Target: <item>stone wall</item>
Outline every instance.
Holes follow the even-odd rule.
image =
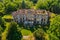
[[[48,12],[46,10],[42,11],[44,10],[40,10],[36,11],[38,10],[35,11],[31,10],[33,11],[28,10],[30,11],[26,10],[28,11],[20,10],[22,11],[18,11],[11,14],[13,15],[15,21],[19,23],[21,23],[22,22],[25,26],[25,23],[28,24],[32,25],[32,21],[34,25],[35,24],[39,24],[45,25],[49,23],[47,23],[49,17]],[[30,14],[30,12],[31,12],[31,13]],[[34,22],[35,20],[35,23]]]

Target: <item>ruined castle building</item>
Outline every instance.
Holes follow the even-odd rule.
[[[12,13],[13,17],[13,20],[18,23],[23,23],[25,25],[30,25],[30,26],[34,24],[39,24],[42,25],[40,24],[44,25],[48,24],[49,19],[48,21],[49,17],[49,13],[45,10],[40,10],[28,9],[21,9]]]

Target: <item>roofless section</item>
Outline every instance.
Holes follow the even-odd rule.
[[[43,25],[47,25],[49,20],[49,12],[48,12],[45,10],[40,10],[28,9],[22,9],[18,10],[12,13],[13,17],[15,22],[19,23],[23,23],[26,27],[26,25],[30,25],[31,26],[36,24]]]

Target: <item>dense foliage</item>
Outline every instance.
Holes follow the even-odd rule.
[[[7,39],[10,40],[21,40],[22,36],[21,32],[18,32],[17,29],[17,24],[14,22],[12,22],[11,25],[11,27],[8,34]]]
[[[60,40],[60,13],[59,15],[60,11],[60,0],[0,0],[0,40],[22,40],[23,36],[28,35],[29,33],[29,36],[34,35],[33,38],[34,36],[36,40]],[[11,22],[12,16],[11,17],[8,15],[11,15],[11,13],[17,10],[19,10],[20,9],[41,9],[45,10],[56,13],[53,15],[51,15],[49,28],[48,26],[41,27],[43,26],[38,26],[38,25],[34,27],[28,28],[30,27],[26,28],[28,27],[24,28],[23,25],[18,24],[14,22]],[[7,20],[11,20],[9,22],[5,21]],[[51,12],[51,14],[52,14],[52,13]],[[9,16],[6,16],[7,15]],[[30,32],[31,32],[32,33],[30,33]],[[23,34],[24,34],[25,35],[23,35]]]
[[[60,11],[60,1],[58,0],[23,0],[25,1],[21,0],[3,0],[1,1],[0,2],[0,13],[1,15],[10,13],[19,9],[23,9],[28,8],[28,9],[32,8],[39,9],[43,9],[48,10],[55,13],[60,13],[59,9]]]
[[[58,0],[45,0],[41,1],[43,0],[38,0],[36,7],[38,9],[45,9],[51,11],[51,12],[60,13],[60,10],[59,12],[60,8],[60,1]]]

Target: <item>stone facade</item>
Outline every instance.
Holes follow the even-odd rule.
[[[31,25],[29,26],[36,24],[43,25],[47,25],[49,20],[48,21],[49,17],[49,12],[48,12],[45,10],[40,10],[28,9],[21,9],[19,10],[12,13],[12,14],[15,22],[19,23],[23,23],[25,25]]]

